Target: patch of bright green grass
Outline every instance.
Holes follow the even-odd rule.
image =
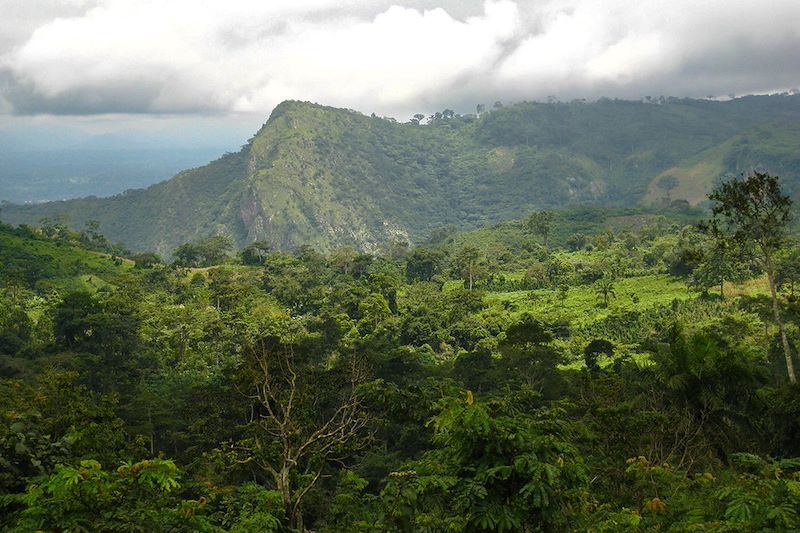
[[[686,300],[697,296],[690,291],[683,280],[664,274],[658,274],[621,279],[614,283],[615,296],[610,297],[607,308],[591,284],[570,288],[564,301],[560,300],[557,291],[550,289],[490,293],[486,298],[487,304],[507,307],[517,314],[527,312],[546,322],[561,322],[568,321],[574,326],[584,326],[604,319],[613,314],[628,311],[643,311],[659,305],[669,304],[674,300]]]

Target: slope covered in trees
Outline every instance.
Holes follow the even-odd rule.
[[[64,215],[75,228],[94,218],[108,237],[135,250],[154,250],[165,255],[180,244],[215,234],[228,235],[239,247],[258,239],[284,251],[305,243],[324,251],[346,244],[371,252],[390,240],[421,242],[436,228],[451,224],[465,228],[521,217],[531,209],[583,204],[612,206],[661,203],[679,200],[699,203],[722,175],[759,168],[786,175],[786,189],[792,194],[798,189],[800,94],[740,98],[729,102],[682,99],[651,99],[646,102],[603,100],[591,103],[523,103],[496,108],[478,117],[439,112],[424,123],[404,123],[308,103],[285,102],[277,107],[261,130],[237,153],[228,154],[206,166],[182,172],[167,182],[107,199],[91,198],[38,205],[2,207],[4,220],[35,225],[41,217]]]
[[[91,229],[73,233],[54,223],[41,229],[0,227],[0,530],[413,532],[420,531],[796,531],[800,526],[800,447],[797,440],[800,389],[788,381],[782,331],[796,364],[800,314],[796,296],[798,243],[788,238],[769,241],[773,272],[749,252],[751,233],[734,240],[696,225],[703,213],[679,206],[660,212],[638,209],[571,209],[541,213],[466,233],[439,230],[426,244],[410,249],[396,243],[378,256],[342,246],[324,255],[304,245],[289,253],[250,247],[236,257],[204,252],[200,268],[163,263],[150,253],[115,259],[117,251]],[[719,238],[741,253],[719,254]],[[718,211],[717,229],[727,229],[726,212]],[[194,247],[224,249],[203,241]]]

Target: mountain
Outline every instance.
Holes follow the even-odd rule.
[[[239,246],[259,238],[282,250],[306,243],[323,250],[347,243],[370,252],[391,239],[418,242],[436,228],[450,224],[467,228],[524,216],[529,210],[570,205],[631,206],[680,199],[699,204],[719,177],[759,167],[782,175],[790,193],[800,189],[800,95],[749,96],[729,101],[659,98],[641,102],[602,99],[596,102],[529,103],[501,106],[479,116],[439,112],[425,124],[403,123],[347,110],[294,101],[283,102],[239,152],[227,154],[205,166],[181,172],[168,181],[108,198],[90,198],[23,206],[4,204],[1,217],[7,222],[33,224],[43,217],[64,216],[76,228],[92,218],[100,222],[102,232],[136,250],[155,250],[165,255],[182,243],[220,232],[231,236]],[[666,188],[658,186],[667,174],[673,182]]]

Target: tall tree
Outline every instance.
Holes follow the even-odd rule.
[[[771,297],[774,318],[779,328],[789,381],[794,384],[796,380],[791,351],[780,311],[776,288],[776,255],[784,242],[786,229],[790,216],[791,200],[782,193],[777,177],[766,173],[754,172],[745,179],[734,179],[723,183],[708,196],[715,204],[712,208],[712,218],[705,226],[716,239],[734,243],[751,252],[754,258],[763,268],[767,274]]]
[[[242,444],[241,450],[246,454],[241,462],[252,462],[271,477],[282,501],[290,527],[303,531],[303,503],[306,496],[316,485],[330,462],[341,461],[355,449],[367,427],[368,419],[362,406],[358,386],[364,382],[364,373],[358,362],[352,359],[331,370],[326,369],[312,357],[275,338],[267,338],[259,342],[249,350],[251,398],[258,413],[251,424],[252,438]]]
[[[409,282],[418,281],[430,281],[434,275],[440,271],[445,258],[444,253],[437,249],[426,247],[420,247],[415,249],[406,262],[406,277]]]
[[[330,262],[347,276],[350,275],[351,269],[359,254],[352,246],[344,245],[333,250],[330,255]]]
[[[724,298],[724,282],[744,279],[745,266],[735,254],[735,248],[725,241],[716,239],[705,253],[702,261],[693,269],[689,283],[690,285],[698,288],[705,293],[712,287],[719,286],[720,296]]]
[[[552,213],[548,211],[539,211],[531,214],[527,220],[528,230],[542,237],[545,248],[548,249],[548,240],[553,224],[554,217]]]
[[[469,290],[473,289],[475,280],[479,273],[479,269],[482,258],[481,251],[473,246],[467,245],[458,250],[454,258],[454,262],[459,275],[468,285]]]

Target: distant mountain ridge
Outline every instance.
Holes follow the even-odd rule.
[[[28,206],[3,205],[1,216],[5,222],[35,224],[43,217],[63,215],[77,228],[90,219],[99,220],[103,234],[136,250],[154,250],[166,255],[180,244],[218,233],[228,234],[239,245],[262,239],[283,250],[307,243],[324,251],[345,243],[370,252],[391,239],[418,242],[435,228],[450,224],[468,228],[524,216],[529,210],[583,204],[616,206],[684,199],[697,204],[720,176],[760,167],[781,175],[792,194],[800,188],[800,95],[751,96],[726,102],[669,98],[649,103],[606,99],[591,103],[524,103],[498,108],[477,117],[445,113],[432,116],[428,124],[417,125],[304,102],[288,101],[277,106],[266,123],[239,152],[227,154],[205,166],[181,172],[168,181],[108,198],[87,198]],[[676,178],[670,190],[659,188],[657,180],[666,175]]]

